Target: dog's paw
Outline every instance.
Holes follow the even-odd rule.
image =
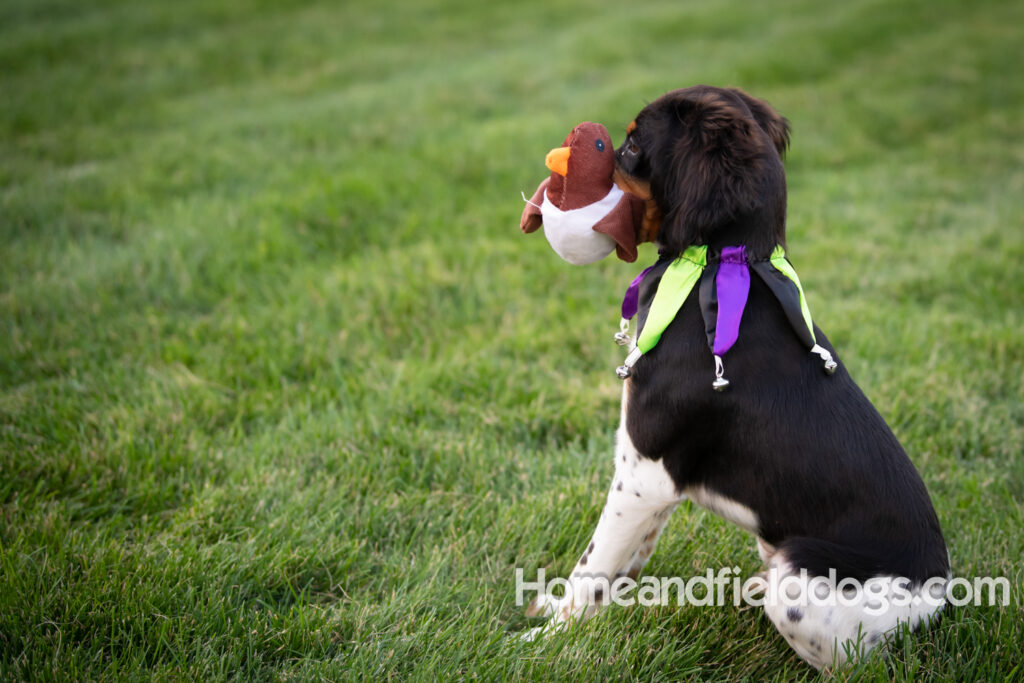
[[[519,634],[518,639],[524,642],[531,642],[544,634],[545,628],[542,626],[529,629]]]
[[[552,634],[566,629],[569,623],[566,621],[550,620],[543,625],[527,630],[520,634],[519,639],[525,642],[530,642],[550,636]]]
[[[563,600],[555,597],[549,594],[541,594],[534,598],[529,604],[526,609],[526,617],[550,617],[556,614]]]

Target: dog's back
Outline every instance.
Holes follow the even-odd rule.
[[[765,601],[766,613],[793,649],[817,669],[873,648],[903,623],[913,629],[927,623],[941,607],[945,581],[949,576],[948,556],[937,517],[921,478],[887,424],[853,380],[841,360],[832,376],[823,372],[821,359],[805,349],[769,288],[754,277],[737,341],[728,354],[729,390],[711,391],[713,358],[707,342],[703,317],[696,297],[689,297],[654,349],[639,359],[627,386],[626,432],[639,454],[661,461],[677,488],[702,505],[756,533],[765,563],[768,594],[782,595],[789,587],[794,601]],[[850,579],[870,588],[842,602],[841,589]],[[839,360],[824,334],[815,327],[815,338]],[[650,299],[659,282],[654,276],[640,299]]]
[[[726,393],[710,391],[713,363],[696,297],[688,299],[657,345],[636,364],[629,388],[628,433],[639,451],[652,458],[661,458],[680,489],[703,485],[750,508],[760,518],[760,537],[780,549],[790,539],[790,559],[813,573],[827,574],[829,568],[861,581],[883,572],[919,581],[948,574],[948,559],[939,524],[920,476],[881,416],[852,379],[841,360],[834,375],[823,373],[820,359],[804,350],[773,295],[754,277],[742,323],[742,332],[728,355],[728,369],[733,381]],[[816,328],[816,338],[839,360],[823,332]],[[654,279],[646,285],[653,290],[659,284]]]

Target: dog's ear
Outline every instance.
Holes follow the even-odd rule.
[[[658,139],[670,139],[669,153],[655,154],[657,159],[652,161],[652,187],[662,209],[663,219],[658,240],[672,251],[681,251],[692,244],[709,244],[717,238],[730,239],[746,244],[751,252],[763,257],[784,240],[785,180],[777,146],[785,143],[787,127],[780,119],[776,124],[778,141],[771,138],[743,99],[729,91],[710,88],[680,90],[661,105],[670,107],[662,114]],[[720,232],[727,228],[733,231],[727,235]],[[742,225],[743,234],[734,233]]]
[[[656,183],[659,178],[664,186],[655,194],[665,199],[664,214],[672,234],[661,237],[679,240],[679,247],[706,242],[717,227],[750,208],[756,197],[756,168],[762,155],[765,142],[755,123],[739,104],[714,92],[706,92],[677,100],[674,104],[676,123],[675,144],[668,159],[663,159],[661,172],[652,174]]]
[[[678,118],[699,135],[700,151],[714,155],[720,155],[723,162],[740,162],[747,161],[757,156],[760,151],[760,146],[755,129],[750,118],[741,106],[716,92],[706,92],[692,99],[685,99],[677,103],[676,109]]]
[[[790,141],[790,126],[788,120],[781,116],[767,102],[753,97],[739,89],[731,89],[730,91],[741,99],[750,110],[754,118],[760,126],[769,136],[780,155],[784,156]]]

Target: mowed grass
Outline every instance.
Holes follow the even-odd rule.
[[[1024,4],[1005,2],[440,3],[102,2],[3,0],[0,13],[0,675],[4,679],[548,679],[815,679],[756,608],[612,608],[568,634],[529,644],[514,637],[532,623],[515,604],[514,568],[562,577],[573,567],[598,518],[609,476],[620,385],[612,372],[622,353],[610,340],[623,287],[656,254],[645,246],[639,263],[568,267],[538,235],[519,235],[520,196],[544,178],[543,155],[580,120],[603,121],[617,143],[634,112],[666,90],[701,82],[739,86],[773,103],[794,125],[788,168],[790,251],[817,320],[904,444],[932,492],[958,576],[1008,576],[1013,587],[1010,607],[962,607],[849,674],[899,680],[1018,680],[1023,676],[1024,440],[1024,79]],[[671,522],[647,573],[687,577],[725,566],[759,570],[750,536],[700,509],[682,506]]]

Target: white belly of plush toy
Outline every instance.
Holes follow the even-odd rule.
[[[541,209],[545,237],[555,252],[566,261],[575,265],[586,265],[601,260],[615,249],[616,243],[612,237],[594,230],[593,226],[615,208],[624,193],[614,184],[608,194],[601,200],[577,209],[563,211],[551,203],[545,193]]]

